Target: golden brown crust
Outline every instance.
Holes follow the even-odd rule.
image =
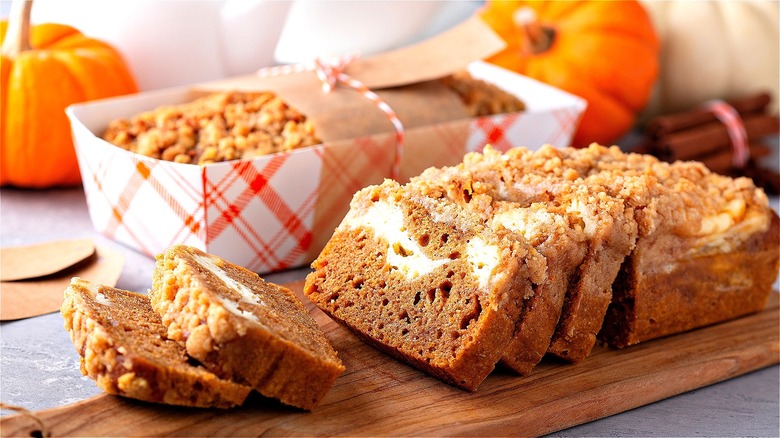
[[[92,284],[75,277],[65,292],[61,312],[64,318],[64,324],[79,354],[82,373],[95,380],[98,386],[109,393],[152,402],[187,406],[228,408],[242,403],[252,389],[218,377],[201,367],[190,364],[183,347],[165,336],[165,329],[159,318],[153,311],[146,296],[140,294]]]
[[[318,144],[322,142],[309,119],[272,92],[229,92],[212,93],[183,104],[162,106],[127,118],[122,118],[111,121],[103,135],[103,139],[115,145],[136,153],[163,160],[201,165],[218,162],[241,159],[250,159],[264,155]],[[519,99],[491,84],[472,78],[466,71],[442,79],[442,82],[458,95],[472,116],[481,116],[524,110],[524,104]]]
[[[276,398],[287,404],[305,409],[312,409],[318,405],[344,368],[322,331],[297,297],[288,289],[262,280],[254,273],[196,249],[179,245],[170,248],[158,257],[150,296],[153,308],[160,314],[171,338],[185,343],[188,354],[197,359],[217,375],[248,384],[265,396]]]
[[[709,219],[722,214],[734,213],[732,225],[742,220],[746,211],[757,210],[766,216],[767,200],[765,193],[754,185],[750,179],[727,177],[710,172],[703,164],[696,162],[665,163],[650,155],[622,152],[617,146],[607,147],[593,144],[584,149],[544,147],[536,153],[535,166],[549,168],[555,176],[567,171],[587,184],[602,186],[610,195],[623,200],[635,210],[640,235],[645,236],[652,234],[660,227],[666,232],[682,236],[691,236],[705,233],[713,227]],[[522,154],[522,150],[511,150],[506,155]]]

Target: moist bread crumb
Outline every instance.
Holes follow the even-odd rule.
[[[295,294],[286,288],[264,281],[255,273],[192,247],[175,245],[157,257],[150,297],[153,309],[161,316],[169,337],[183,343],[188,354],[219,376],[249,385],[265,396],[279,399],[283,403],[304,409],[312,409],[320,403],[339,375],[344,371],[344,367],[322,331]]]
[[[79,353],[82,373],[95,380],[98,386],[108,393],[153,402],[186,406],[227,408],[242,404],[250,391],[250,387],[219,378],[204,368],[192,362],[181,345],[167,337],[166,330],[159,317],[152,309],[147,296],[141,294],[93,284],[75,277],[65,291],[61,312],[64,318],[64,324],[76,349]]]

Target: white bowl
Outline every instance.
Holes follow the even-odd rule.
[[[409,44],[433,35],[454,25],[469,17],[481,3],[474,1],[396,1],[389,0],[365,1],[337,0],[333,1],[297,0],[291,6],[275,52],[275,59],[280,63],[298,63],[311,61],[317,57],[330,57],[350,53],[365,55],[382,52]]]

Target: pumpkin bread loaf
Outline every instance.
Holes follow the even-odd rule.
[[[532,369],[545,351],[575,362],[586,358],[598,338],[612,346],[621,347],[745,315],[763,309],[780,265],[778,215],[769,208],[765,194],[745,178],[734,179],[713,174],[699,163],[663,163],[650,156],[623,153],[616,147],[593,146],[583,149],[543,147],[534,153],[520,147],[501,154],[487,147],[483,154],[471,153],[457,166],[429,169],[403,186],[391,181],[357,192],[346,217],[312,267],[315,271],[307,277],[305,293],[317,306],[375,345],[448,382],[474,390],[491,366],[465,372],[458,361],[466,357],[463,336],[484,346],[491,339],[481,318],[453,327],[472,301],[463,298],[477,290],[482,316],[498,281],[474,285],[475,273],[493,263],[474,264],[469,250],[474,241],[493,242],[502,251],[497,266],[512,264],[503,254],[518,256],[522,282],[527,285],[512,339],[498,352],[502,362],[519,371]],[[524,251],[504,251],[506,241],[528,245]],[[448,347],[453,351],[449,362],[441,360]],[[491,348],[500,348],[503,342],[490,342]]]
[[[637,234],[636,225],[624,202],[606,194],[600,185],[586,184],[570,175],[556,176],[549,171],[556,166],[555,161],[535,159],[535,153],[524,149],[515,149],[505,156],[488,147],[482,154],[471,153],[457,166],[425,170],[414,182],[426,181],[451,186],[447,194],[461,203],[487,213],[495,223],[523,234],[547,258],[549,283],[537,299],[548,304],[530,312],[530,321],[540,321],[545,313],[555,316],[523,329],[519,325],[514,340],[501,362],[522,374],[528,373],[547,351],[575,363],[583,360],[592,350],[612,296],[611,286],[625,257],[633,248]],[[494,199],[494,209],[490,210],[471,202],[476,193],[486,194]]]
[[[61,312],[71,339],[79,354],[82,373],[95,380],[98,386],[107,392],[146,401],[188,406],[228,408],[242,403],[252,389],[247,386],[221,379],[201,366],[192,363],[185,353],[184,347],[166,336],[166,330],[159,317],[152,309],[147,296],[110,287],[94,285],[80,278],[74,278],[65,292]]]
[[[157,257],[150,297],[153,309],[161,316],[169,337],[183,343],[187,353],[218,375],[250,386],[265,396],[276,398],[286,404],[304,409],[312,409],[320,403],[339,375],[344,371],[344,367],[322,331],[294,293],[284,287],[263,281],[257,274],[197,249],[177,244]]]
[[[318,258],[312,264],[314,271],[307,276],[304,292],[318,307],[376,347],[451,384],[474,391],[495,366],[512,338],[518,318],[533,295],[533,282],[544,282],[546,267],[545,259],[524,241],[506,230],[490,230],[481,217],[446,198],[437,187],[403,185],[387,179],[383,184],[362,189],[353,196],[349,211]]]

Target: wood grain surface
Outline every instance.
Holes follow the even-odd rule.
[[[780,361],[780,316],[777,293],[773,293],[765,311],[732,321],[618,350],[599,347],[582,364],[572,365],[546,358],[530,376],[519,377],[506,370],[496,369],[473,394],[447,385],[387,356],[364,344],[305,300],[347,367],[319,407],[310,413],[295,409],[257,395],[252,395],[242,407],[230,410],[197,409],[151,404],[104,394],[71,405],[36,412],[52,436],[133,436],[388,435],[425,435],[538,436],[608,416],[775,364]],[[34,421],[22,414],[0,419],[0,435],[8,436],[35,436],[41,433]],[[287,285],[301,295],[302,282]]]

